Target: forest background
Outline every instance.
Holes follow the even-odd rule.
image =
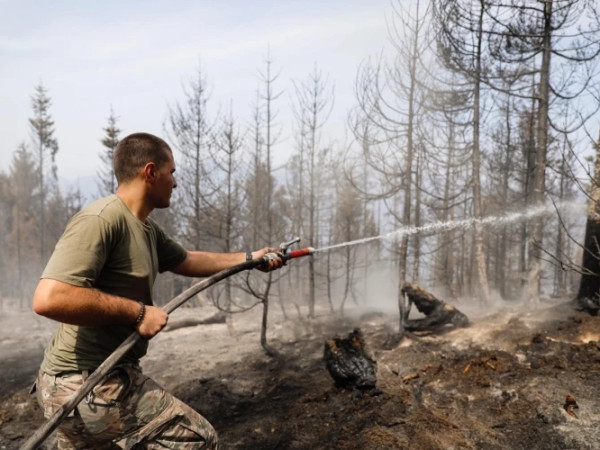
[[[484,306],[494,300],[538,303],[545,295],[566,296],[574,293],[585,268],[581,267],[586,216],[598,218],[593,206],[598,143],[600,8],[591,0],[520,1],[514,0],[426,1],[393,1],[387,5],[384,50],[364,57],[354,69],[351,100],[344,94],[340,113],[335,81],[321,65],[309,62],[302,76],[286,79],[276,51],[267,45],[256,68],[251,107],[245,115],[238,114],[234,101],[217,97],[222,79],[214,80],[200,48],[196,70],[185,76],[179,95],[165,103],[160,133],[174,149],[178,182],[171,208],[154,212],[153,218],[186,247],[214,251],[243,251],[273,245],[295,236],[316,249],[376,236],[358,245],[340,246],[291,263],[283,272],[236,277],[213,288],[208,295],[224,312],[238,312],[262,304],[265,324],[269,305],[275,303],[286,316],[292,310],[311,317],[319,307],[342,311],[348,301],[395,308],[399,283],[409,281],[421,284],[446,299],[470,298]],[[31,88],[28,132],[11,152],[10,164],[0,172],[0,307],[29,308],[31,296],[46,262],[71,215],[91,201],[116,190],[110,157],[120,137],[144,129],[121,130],[124,114],[108,104],[84,106],[109,111],[97,134],[76,146],[83,149],[71,163],[88,167],[98,157],[93,188],[61,184],[57,132],[62,124],[54,121],[52,87],[41,81]],[[167,274],[160,277],[155,292],[159,304],[167,302],[190,282]]]

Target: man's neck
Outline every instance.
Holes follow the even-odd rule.
[[[143,222],[145,222],[152,209],[147,203],[142,191],[133,184],[123,184],[118,187],[116,194],[125,204],[134,216]]]

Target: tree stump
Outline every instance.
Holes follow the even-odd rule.
[[[416,284],[405,282],[402,286],[401,291],[408,299],[410,305],[414,303],[419,312],[425,314],[426,318],[414,319],[405,319],[404,325],[406,330],[411,332],[420,331],[439,331],[446,328],[457,328],[466,327],[470,324],[468,317],[456,308],[440,300]]]
[[[327,369],[335,382],[336,386],[351,390],[356,389],[365,390],[375,388],[376,384],[376,371],[377,363],[371,355],[366,346],[361,330],[357,328],[350,333],[347,338],[335,337],[326,341],[324,347],[324,358]]]

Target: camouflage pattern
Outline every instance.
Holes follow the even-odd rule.
[[[103,382],[97,385],[60,425],[57,431],[58,450],[75,449],[79,450],[88,449],[98,450],[119,449],[218,449],[216,432],[209,422],[197,412],[168,393],[152,380],[140,372],[139,368],[121,367],[110,372]],[[51,376],[40,370],[37,382],[37,397],[47,419],[79,389],[85,379],[82,373],[70,373],[59,376]]]

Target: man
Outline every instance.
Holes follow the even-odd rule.
[[[34,294],[33,306],[36,313],[61,322],[58,331],[46,350],[37,381],[38,398],[47,418],[77,391],[87,376],[103,362],[134,329],[144,338],[123,357],[116,367],[61,424],[58,430],[59,449],[146,448],[168,448],[179,449],[216,448],[216,434],[209,422],[198,413],[166,392],[140,371],[139,360],[146,353],[148,341],[166,326],[168,317],[162,309],[153,306],[152,289],[157,272],[169,271],[191,277],[205,277],[243,262],[249,257],[258,258],[277,249],[265,248],[251,253],[213,253],[185,250],[168,236],[148,217],[154,208],[168,208],[172,191],[177,185],[174,176],[175,166],[171,149],[161,138],[145,133],[136,133],[124,138],[114,151],[114,169],[118,184],[117,193],[92,203],[74,216],[56,246]],[[262,270],[272,270],[282,266],[282,258],[272,258]]]

